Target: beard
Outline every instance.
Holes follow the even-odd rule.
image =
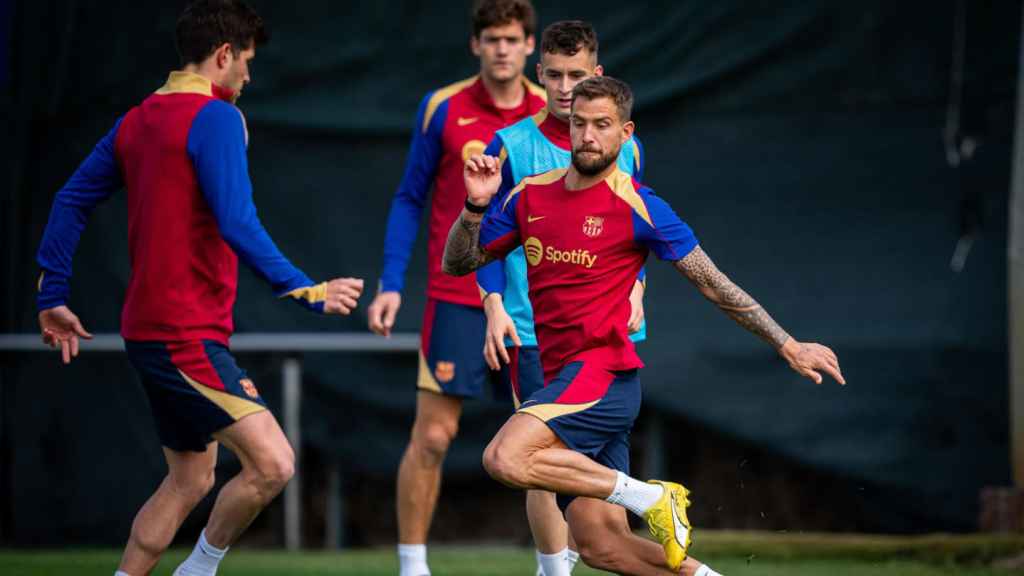
[[[617,149],[612,152],[595,157],[591,156],[583,156],[580,151],[573,151],[572,156],[572,163],[575,169],[581,174],[585,176],[593,176],[599,174],[616,161],[620,151]]]

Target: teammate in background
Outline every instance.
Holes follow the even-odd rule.
[[[475,2],[472,13],[473,34],[469,46],[480,62],[480,74],[427,94],[420,103],[404,176],[392,204],[385,237],[384,266],[378,293],[369,308],[369,329],[388,337],[400,306],[404,277],[429,189],[434,186],[427,237],[428,271],[427,303],[422,326],[416,414],[410,440],[399,467],[397,483],[398,549],[402,576],[430,575],[426,557],[426,542],[440,487],[442,462],[457,431],[463,399],[481,397],[489,386],[499,393],[503,392],[499,377],[490,373],[481,355],[486,323],[474,277],[456,278],[442,274],[440,267],[442,252],[449,227],[461,210],[466,194],[462,174],[464,162],[472,155],[481,153],[498,129],[537,113],[544,105],[544,91],[524,78],[522,69],[534,48],[535,12],[529,0],[486,0]]]
[[[199,0],[186,7],[176,25],[177,48],[184,68],[171,74],[165,85],[121,117],[57,194],[37,257],[42,270],[38,298],[39,320],[44,342],[61,349],[64,364],[78,354],[79,339],[92,337],[67,306],[72,258],[91,210],[123,186],[127,191],[129,249],[132,267],[120,326],[126,349],[148,395],[169,471],[163,482],[136,515],[117,575],[149,575],[185,518],[213,486],[219,441],[238,456],[243,470],[223,487],[193,552],[173,573],[178,576],[213,576],[227,549],[293,476],[294,453],[253,383],[235,362],[228,348],[237,283],[238,256],[273,287],[274,294],[324,314],[348,314],[357,304],[363,280],[348,278],[315,284],[280,253],[256,215],[246,160],[247,133],[244,118],[234,103],[250,79],[248,67],[257,46],[267,41],[262,19],[241,0]]]
[[[547,107],[537,114],[499,131],[484,153],[502,159],[501,169],[502,181],[490,210],[495,210],[507,193],[525,177],[569,166],[571,159],[569,119],[572,90],[579,82],[604,72],[598,61],[598,39],[593,27],[587,22],[571,20],[552,23],[542,32],[537,76],[547,94]],[[523,250],[520,246],[503,259],[491,263],[477,271],[477,280],[484,294],[484,307],[488,322],[484,356],[492,369],[498,370],[502,361],[507,364],[515,405],[545,385],[534,327],[533,311],[528,298],[527,266]],[[537,550],[538,576],[568,576],[580,556],[570,548],[567,526],[551,492],[527,491],[527,514]],[[641,278],[635,282],[631,294],[630,339],[637,343],[645,338],[642,300],[644,285]],[[621,147],[617,162],[622,170],[641,181],[642,151],[638,139],[632,138]],[[623,508],[608,504],[608,513],[614,521],[627,522]]]
[[[467,162],[465,176],[468,196],[462,213],[449,232],[443,266],[449,274],[465,275],[522,244],[526,251],[530,291],[547,385],[525,401],[493,439],[484,454],[484,465],[493,478],[513,487],[556,491],[585,563],[620,574],[716,574],[708,567],[687,556],[691,529],[687,518],[688,492],[681,485],[662,481],[641,482],[629,476],[628,452],[609,451],[631,428],[639,410],[640,392],[637,372],[643,365],[625,331],[629,310],[625,300],[650,250],[663,260],[669,260],[709,299],[739,324],[772,345],[794,370],[820,384],[822,370],[844,384],[835,354],[825,346],[794,341],[757,302],[721,273],[700,247],[692,231],[665,202],[619,169],[615,162],[620,148],[632,135],[632,94],[626,83],[607,77],[595,77],[578,84],[573,92],[571,123],[572,166],[524,179],[483,224],[483,215],[501,183],[499,159],[479,154]],[[601,521],[601,501],[617,504],[642,517],[662,547]]]

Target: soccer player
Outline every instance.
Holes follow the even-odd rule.
[[[238,257],[270,284],[275,295],[324,314],[348,314],[357,304],[363,280],[346,278],[315,284],[280,253],[256,215],[246,159],[247,133],[244,118],[234,103],[249,80],[249,63],[266,37],[262,19],[241,0],[198,0],[185,8],[176,25],[177,48],[184,68],[171,73],[165,85],[117,120],[56,196],[37,258],[42,269],[38,297],[39,321],[44,342],[60,348],[65,364],[78,354],[79,339],[92,337],[67,305],[72,257],[91,210],[123,186],[127,192],[129,250],[132,268],[121,318],[121,329],[128,355],[147,393],[168,468],[167,476],[135,517],[117,575],[148,575],[188,514],[213,487],[219,442],[238,455],[243,470],[223,487],[193,552],[173,573],[178,576],[212,576],[229,547],[293,476],[294,452],[251,379],[236,364],[228,348],[237,283]]]
[[[627,295],[649,251],[670,262],[711,301],[742,326],[772,345],[794,370],[820,384],[823,371],[844,384],[836,356],[827,346],[793,340],[755,300],[726,277],[703,251],[692,231],[661,198],[620,170],[616,163],[620,147],[632,136],[632,94],[627,84],[609,77],[593,77],[574,87],[571,118],[572,166],[524,179],[485,222],[482,217],[501,182],[499,159],[482,155],[471,157],[465,168],[467,195],[464,210],[451,229],[444,254],[444,271],[463,275],[523,244],[527,259],[530,290],[546,385],[525,401],[484,451],[484,465],[492,477],[512,487],[556,491],[585,563],[621,574],[715,574],[710,568],[687,556],[691,529],[686,514],[689,493],[679,484],[661,481],[641,482],[629,476],[628,452],[610,450],[628,434],[639,410],[640,392],[637,370],[643,365],[626,333]],[[661,547],[601,521],[600,501],[615,503],[644,518]]]
[[[482,0],[473,5],[470,47],[481,63],[479,74],[427,94],[419,106],[405,172],[392,204],[385,237],[384,264],[379,291],[368,310],[369,328],[377,334],[389,335],[401,303],[403,279],[429,190],[433,187],[427,236],[428,272],[427,302],[422,327],[415,423],[399,468],[396,493],[399,536],[398,550],[402,576],[430,575],[426,557],[426,541],[440,486],[442,461],[457,430],[464,398],[477,398],[491,391],[504,392],[500,379],[490,373],[481,354],[486,323],[474,277],[456,278],[442,274],[440,263],[447,231],[460,212],[466,195],[462,172],[467,157],[483,152],[496,130],[536,113],[545,106],[543,90],[523,77],[524,65],[534,48],[535,12],[528,0]]]
[[[547,95],[547,106],[538,114],[498,131],[485,153],[502,159],[502,183],[490,210],[495,210],[507,193],[525,177],[570,165],[571,152],[569,119],[572,90],[579,82],[604,72],[598,61],[598,39],[593,27],[588,22],[570,20],[552,23],[542,32],[537,76]],[[508,374],[517,409],[520,398],[528,398],[544,384],[528,292],[525,256],[521,246],[502,259],[491,263],[477,271],[477,281],[484,293],[484,307],[488,322],[484,356],[493,370],[501,369],[499,360],[508,364]],[[576,551],[570,549],[566,524],[551,492],[527,491],[527,515],[537,549],[538,576],[568,576],[579,557]],[[642,299],[644,285],[641,278],[635,282],[631,295],[630,338],[637,343],[645,338]],[[634,136],[620,148],[618,166],[641,181],[642,151],[638,140]],[[609,513],[626,521],[624,509],[608,504]]]

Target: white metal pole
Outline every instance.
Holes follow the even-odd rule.
[[[289,357],[284,360],[282,367],[282,384],[283,426],[285,434],[295,453],[295,474],[284,490],[285,544],[286,550],[295,551],[302,547],[302,523],[301,472],[302,468],[301,449],[301,363],[298,358]]]

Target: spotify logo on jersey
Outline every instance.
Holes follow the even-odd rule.
[[[543,244],[535,237],[529,237],[524,244],[524,251],[530,265],[535,266],[539,264],[543,257]]]
[[[592,268],[598,258],[597,254],[592,254],[587,250],[561,250],[552,246],[544,247],[540,240],[535,237],[529,237],[523,245],[528,263],[532,266],[537,266],[544,260],[554,263],[565,263],[582,266],[588,269]]]

